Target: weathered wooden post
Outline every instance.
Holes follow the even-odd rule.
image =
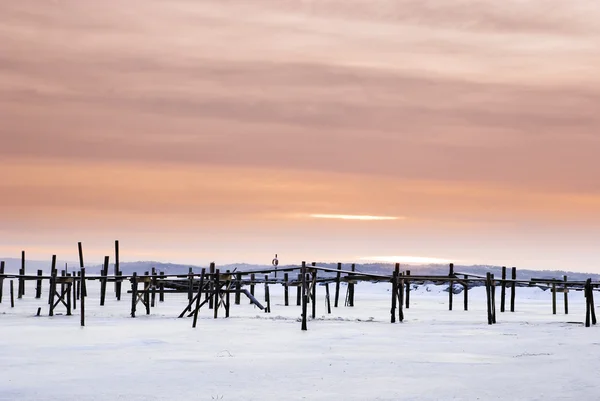
[[[566,316],[568,313],[568,291],[567,281],[568,283],[567,276],[565,275],[563,276],[564,286],[563,292],[564,296],[564,310]]]
[[[131,318],[135,318],[136,306],[138,298],[137,289],[138,285],[137,280],[137,272],[134,272],[132,277],[131,279],[132,293]]]
[[[399,263],[396,263],[394,271],[392,277],[392,290],[391,311],[391,323],[395,323],[396,319],[395,315],[396,311],[397,291],[398,280],[397,280],[399,272]]]
[[[289,284],[288,282],[289,278],[288,273],[284,273],[284,304],[285,306],[289,306]]]
[[[336,274],[336,286],[334,303],[334,307],[337,308],[338,306],[340,287],[341,272],[342,264],[338,262],[337,267],[338,272]]]
[[[301,273],[302,279],[301,283],[302,283],[301,287],[302,297],[302,317],[301,330],[306,331],[307,329],[307,306],[308,298],[306,294],[306,263],[304,260],[302,263]]]
[[[56,264],[56,255],[52,255],[51,267],[50,276],[55,276],[57,275]],[[50,290],[48,294],[48,304],[51,304],[53,295],[51,286],[50,285]],[[51,285],[51,280],[50,283]]]
[[[80,268],[84,268],[84,263],[82,247],[82,243],[78,241],[78,250],[79,256]],[[83,296],[87,296],[87,293],[86,280],[82,281],[81,295]]]
[[[586,303],[585,325],[585,327],[590,327],[591,310],[590,295],[591,291],[592,293],[591,286],[591,279],[587,279],[585,284],[584,287],[584,295]]]
[[[327,313],[330,314],[331,314],[331,307],[330,298],[329,287],[329,283],[326,283],[325,285],[326,295],[325,302],[326,300]]]
[[[589,309],[589,314],[591,317],[591,322],[594,326],[597,323],[595,311],[593,292],[593,286],[591,280],[591,278],[588,278],[586,282],[586,286],[588,287],[588,293],[587,300],[586,304],[590,306],[585,310]],[[590,318],[586,317],[586,327],[589,327],[589,319]]]
[[[214,278],[215,278],[215,266],[214,262],[211,262],[209,268],[209,272],[211,276],[210,278],[211,278],[208,283],[209,287],[209,289],[206,296],[208,297],[209,309],[213,309],[215,299],[214,292],[214,287],[216,282]],[[209,295],[210,292],[210,297]]]
[[[204,281],[206,270],[205,268],[202,268],[198,292],[196,298],[196,303],[194,312],[193,321],[192,327],[195,328],[196,327],[200,305],[201,297],[204,284]]]
[[[218,316],[218,311],[220,304],[220,273],[219,269],[215,269],[213,289],[214,288],[213,292],[214,304],[214,318],[216,319]]]
[[[235,295],[235,299],[234,301],[236,305],[240,305],[241,301],[241,287],[242,275],[239,271],[237,274],[236,272],[236,280]]]
[[[17,295],[20,300],[25,294],[25,278],[24,280],[25,272],[25,251],[22,251],[21,264],[21,269],[19,270],[19,274],[20,276],[18,282],[18,293]]]
[[[73,310],[77,310],[77,304],[76,289],[78,281],[77,277],[77,273],[74,271],[70,274],[73,278],[71,285],[71,291],[73,303],[72,304]]]
[[[463,285],[463,289],[464,305],[464,311],[468,311],[468,291],[469,291],[467,277],[465,274],[465,281]]]
[[[406,283],[405,303],[405,308],[408,309],[409,309],[410,303],[410,293],[411,291],[410,286],[410,282],[409,278],[411,274],[411,271],[409,270],[406,271],[406,276],[407,276],[405,281]]]
[[[501,292],[500,311],[501,313],[505,312],[505,308],[506,278],[506,266],[502,266],[502,270],[501,277],[502,278],[501,285]]]
[[[80,324],[83,328],[85,325],[85,298],[82,293],[80,299]],[[85,268],[81,268],[80,271],[80,288],[84,288],[85,276]]]
[[[159,286],[159,302],[164,302],[164,275],[165,277],[164,271],[161,271],[159,274],[160,278],[161,278]]]
[[[449,310],[452,311],[453,305],[453,287],[454,281],[453,283],[452,279],[454,276],[454,267],[453,263],[449,263],[449,276],[451,279],[449,282]]]
[[[152,267],[151,270],[152,277],[151,278],[151,307],[155,307],[156,296],[157,280],[157,272],[155,267]]]
[[[311,287],[312,287],[311,295],[312,301],[312,306],[311,304],[312,310],[311,309],[312,315],[312,319],[316,319],[316,310],[317,296],[316,292],[317,286],[317,271],[314,267],[311,272],[312,278],[312,283]]]
[[[105,256],[104,261],[104,263],[101,275],[101,287],[100,302],[100,306],[104,306],[105,302],[106,292],[108,277],[109,260],[109,256]]]
[[[348,302],[348,306],[353,307],[354,307],[355,284],[353,280],[352,281],[348,283],[349,298]],[[351,266],[351,271],[355,273],[356,268],[354,262]]]
[[[255,290],[255,275],[253,272],[250,276],[250,293],[253,297],[254,296]],[[252,300],[250,300],[251,305],[252,304]]]
[[[193,276],[193,268],[189,266],[188,275],[188,308],[187,310],[191,312],[191,304],[193,297],[193,287],[194,283]]]
[[[25,251],[21,251],[21,267],[19,270],[19,277],[17,281],[17,298],[19,299],[23,298],[23,295],[25,295],[25,280],[23,277],[25,274]]]
[[[403,306],[404,302],[404,274],[400,272],[398,277],[399,281],[397,288],[398,302],[398,303],[399,317],[398,315],[399,322],[403,322],[404,318]]]
[[[264,276],[265,284],[265,292],[264,290],[265,303],[267,300],[267,293],[266,289],[268,285],[268,275],[266,275]]]
[[[54,312],[54,299],[56,291],[56,287],[57,273],[55,270],[51,275],[49,286],[50,293],[49,295],[50,299],[49,306],[49,316],[53,316]]]
[[[64,293],[65,288],[65,284],[64,280],[60,280],[60,290],[61,294]],[[61,277],[66,277],[66,270],[61,270]]]
[[[488,323],[489,325],[493,324],[492,313],[491,289],[491,273],[487,272],[486,275],[485,285],[486,289],[486,295],[487,315]]]
[[[5,271],[5,261],[0,261],[0,303],[2,303],[3,292],[3,288],[4,278],[3,276]]]
[[[302,280],[302,274],[298,274],[298,275],[297,279],[299,284],[297,287],[297,294],[296,300],[297,306],[301,306],[302,292],[301,294],[302,288],[301,284]]]
[[[10,298],[11,308],[14,308],[14,285],[13,280],[10,280]]]
[[[515,312],[515,296],[516,282],[517,276],[516,267],[512,267],[511,272],[511,277],[513,281],[511,283],[511,312]]]
[[[491,280],[490,284],[491,288],[491,295],[492,315],[492,321],[495,325],[496,321],[496,306],[495,302],[496,296],[496,290],[495,279],[494,274],[491,274]]]
[[[224,300],[225,317],[227,318],[229,317],[230,301],[230,294],[232,286],[232,276],[230,270],[226,270],[224,289],[225,287],[225,302]]]
[[[270,304],[271,306],[270,297],[270,291],[269,286],[267,281],[265,281],[265,298],[266,304],[265,313],[271,313],[271,309]]]
[[[556,293],[557,291],[556,284],[554,281],[551,283],[552,301],[552,311],[553,315],[556,315],[557,311],[556,300]]]
[[[81,274],[81,271],[80,271],[78,272],[77,273],[77,279],[75,287],[76,288],[75,292],[76,298],[74,299],[79,300],[80,298],[80,294],[81,282],[80,278]]]
[[[151,278],[149,277],[149,273],[147,270],[144,274],[143,285],[142,289],[143,293],[142,295],[143,297],[143,302],[146,310],[146,314],[149,315],[150,313],[150,292]]]
[[[38,269],[37,272],[38,279],[36,281],[36,292],[35,297],[36,299],[40,299],[41,298],[42,288],[42,278],[39,278],[43,275],[43,271],[40,269]]]
[[[117,276],[119,276],[120,269],[119,252],[119,241],[115,239],[115,255],[114,274],[115,278],[114,289],[117,300],[120,300],[120,290],[119,286],[120,282],[117,280]]]

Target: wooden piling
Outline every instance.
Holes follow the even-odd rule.
[[[515,312],[515,295],[516,283],[515,281],[517,277],[516,268],[517,267],[512,267],[511,272],[511,277],[513,281],[511,283],[511,312]]]
[[[317,318],[316,317],[316,313],[317,295],[316,290],[317,292],[317,271],[316,269],[312,269],[311,273],[312,277],[311,293],[312,303],[311,308],[312,306],[311,314],[313,319]]]
[[[131,315],[132,318],[135,318],[137,299],[138,301],[138,296],[137,291],[138,283],[137,272],[134,272],[131,281],[132,291],[131,289],[132,294]]]
[[[225,298],[225,302],[224,306],[225,312],[225,317],[227,318],[229,317],[230,303],[230,290],[232,285],[231,282],[231,278],[232,276],[230,270],[226,270],[226,275],[227,279],[225,283],[225,291],[226,289]]]
[[[250,293],[254,298],[255,288],[255,275],[253,272],[250,276]],[[251,305],[252,304],[252,300],[250,300]]]
[[[206,271],[206,269],[202,267],[200,281],[197,295],[196,296],[196,302],[194,311],[193,322],[192,327],[195,328],[197,324],[197,322],[200,306],[202,292],[204,284],[204,280]]]
[[[331,307],[330,298],[329,287],[329,283],[326,283],[325,286],[326,294],[325,303],[326,301],[327,313],[330,314],[331,314]]]
[[[453,285],[454,283],[451,279],[449,282],[449,310],[452,311],[453,305]],[[454,277],[454,267],[453,263],[449,263],[449,277],[452,278]]]
[[[592,324],[595,325],[597,324],[597,320],[596,318],[594,301],[593,286],[591,283],[591,278],[590,281],[590,289],[589,291],[590,295],[589,300],[591,316]]]
[[[563,277],[564,284],[565,283],[563,288],[564,302],[564,311],[565,315],[568,315],[568,294],[567,277],[565,274]]]
[[[485,288],[486,286],[486,295],[487,315],[488,323],[489,325],[493,324],[492,316],[491,287],[491,273],[488,272],[486,275]]]
[[[469,292],[468,284],[466,281],[463,285],[463,289],[464,307],[464,311],[468,311],[468,290]]]
[[[300,284],[302,281],[302,274],[298,274],[298,275],[297,279],[299,284],[297,287],[297,293],[296,300],[297,306],[301,306],[302,293],[301,295],[302,288]]]
[[[268,275],[266,275],[264,276],[265,284],[267,284],[268,280]],[[264,292],[265,302],[267,301],[267,295],[265,290]],[[265,288],[266,290],[266,285]]]
[[[193,287],[194,283],[193,274],[193,268],[190,267],[188,271],[188,304],[189,306],[187,310],[191,312],[191,304],[193,297]]]
[[[306,262],[304,261],[302,262],[301,273],[302,279],[301,283],[302,283],[301,287],[302,297],[302,317],[301,330],[306,331],[307,329],[307,306],[308,298],[306,294]]]
[[[241,301],[241,288],[242,274],[238,272],[237,274],[236,272],[236,279],[235,296],[235,300],[234,300],[236,305],[240,305]]]
[[[108,276],[109,260],[109,256],[105,256],[104,261],[104,263],[101,275],[101,287],[100,302],[100,306],[104,306],[105,302],[106,293]]]
[[[85,298],[82,293],[82,295],[80,298],[80,324],[83,328],[85,325]],[[80,273],[80,283],[81,281],[80,287],[82,288],[84,287],[83,283],[85,282],[85,268],[81,268]]]
[[[81,280],[81,271],[77,272],[77,278],[75,287],[76,289],[76,300],[79,300],[80,298]]]
[[[40,299],[41,298],[42,288],[42,278],[40,278],[43,274],[43,270],[39,269],[37,271],[38,280],[37,278],[36,283],[36,292],[35,297],[36,299]]]
[[[4,277],[2,276],[5,272],[5,261],[0,261],[0,303],[2,303],[3,293],[3,289]]]
[[[354,300],[355,288],[355,284],[353,281],[348,283],[348,306],[350,307],[354,307]],[[354,262],[351,266],[351,271],[354,272],[356,271]]]
[[[505,312],[505,305],[506,285],[506,266],[502,266],[501,281],[501,294],[500,307],[500,311],[501,313]]]
[[[338,306],[340,288],[340,284],[341,274],[342,264],[338,262],[337,267],[338,272],[336,274],[336,287],[335,292],[334,307],[337,308]]]
[[[491,288],[491,296],[492,316],[492,321],[495,325],[496,321],[496,302],[495,304],[496,296],[496,290],[495,279],[494,274],[491,274],[491,280],[490,284]]]
[[[116,279],[119,274],[120,270],[119,249],[119,241],[115,239],[115,254],[114,273],[115,279]],[[114,288],[115,294],[117,298],[117,300],[120,300],[120,282],[117,280],[115,280]]]
[[[159,274],[159,275],[161,279],[159,286],[159,302],[164,302],[164,273],[162,270]]]
[[[398,280],[399,268],[399,263],[396,263],[394,271],[392,277],[392,288],[391,311],[391,323],[395,323],[396,319],[396,315],[397,293]]]
[[[13,280],[10,280],[10,300],[11,308],[14,308],[14,284]]]
[[[208,283],[209,287],[209,289],[206,296],[207,296],[209,307],[209,309],[213,309],[214,305],[213,305],[215,300],[214,293],[214,288],[215,282],[214,278],[215,272],[216,267],[214,262],[211,262],[209,268],[209,272],[211,276],[211,278]]]
[[[405,308],[408,309],[409,309],[410,305],[410,291],[411,293],[410,285],[410,281],[409,279],[411,272],[412,271],[408,270],[406,272],[406,277],[405,284],[406,282],[405,301]]]
[[[150,303],[152,308],[155,307],[156,296],[157,280],[157,272],[155,267],[151,267],[151,299]]]
[[[149,277],[149,273],[147,270],[144,275],[145,275],[143,283],[143,299],[146,312],[146,316],[150,314],[150,292],[151,278]]]
[[[590,327],[591,313],[591,306],[590,299],[592,290],[591,285],[591,279],[587,279],[585,284],[584,287],[584,293],[586,304],[585,325],[585,327]]]
[[[51,276],[49,286],[49,316],[53,316],[54,312],[54,299],[56,291],[56,281],[57,273],[55,270]]]
[[[403,306],[404,302],[404,275],[403,273],[399,273],[399,281],[397,289],[398,299],[398,316],[399,322],[403,322],[404,318]]]
[[[285,306],[289,306],[289,286],[288,282],[289,276],[288,278],[288,273],[284,273],[284,304]]]
[[[557,306],[556,305],[556,292],[557,290],[555,281],[554,283],[553,281],[551,286],[552,304],[552,314],[555,315],[556,315]]]
[[[84,268],[83,252],[82,249],[82,242],[78,242],[78,252],[79,256],[80,268]]]
[[[74,278],[73,279],[71,286],[71,293],[73,302],[72,305],[73,310],[77,310],[77,304],[76,289],[78,281],[76,277],[78,272],[73,271],[70,275]]]
[[[219,269],[215,269],[214,279],[214,283],[213,287],[214,287],[213,293],[214,303],[214,318],[216,319],[218,316],[218,311],[220,304],[220,274]]]
[[[265,298],[266,304],[265,313],[271,313],[270,291],[270,290],[267,282],[265,282]]]
[[[20,277],[18,281],[18,298],[21,299],[25,294],[25,281],[24,277],[26,273],[25,268],[25,251],[22,251],[21,264],[21,268],[19,272]]]

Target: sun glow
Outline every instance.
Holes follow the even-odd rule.
[[[405,217],[387,216],[360,215],[354,215],[332,214],[312,214],[309,216],[313,218],[326,219],[332,219],[351,220],[374,221],[397,220],[403,220]]]
[[[364,257],[358,258],[361,260],[371,262],[395,263],[416,264],[446,264],[452,262],[446,259],[429,257],[411,256],[371,256],[369,257]]]

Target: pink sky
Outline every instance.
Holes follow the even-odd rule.
[[[600,232],[600,24],[600,5],[595,1],[566,2],[557,0],[505,1],[320,0],[190,1],[179,0],[75,1],[42,2],[27,0],[0,3],[0,256],[17,257],[24,248],[32,258],[49,260],[51,255],[76,260],[78,240],[83,242],[90,261],[111,253],[114,239],[121,240],[124,260],[148,259],[199,264],[237,262],[268,263],[277,252],[283,264],[311,260],[348,262],[384,256],[413,256],[472,263],[600,272],[597,242]],[[322,214],[388,216],[397,218],[377,221],[320,218]]]

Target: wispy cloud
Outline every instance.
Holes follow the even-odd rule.
[[[356,215],[334,214],[311,214],[310,217],[320,219],[328,219],[351,220],[374,221],[397,220],[403,220],[406,218],[402,216],[385,216],[363,215]]]

